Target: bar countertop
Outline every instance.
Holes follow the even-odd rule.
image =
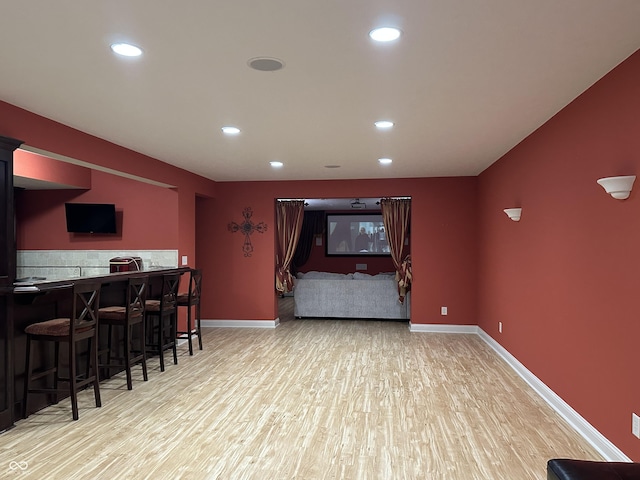
[[[77,282],[92,281],[98,281],[101,283],[107,283],[123,281],[132,276],[148,275],[153,276],[162,275],[163,273],[176,272],[183,273],[189,271],[189,267],[161,267],[143,270],[112,273],[100,275],[82,276],[75,276],[60,278],[31,277],[19,279],[13,283],[13,294],[45,292],[68,287]]]

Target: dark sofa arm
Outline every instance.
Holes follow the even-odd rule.
[[[616,462],[604,462],[568,459],[552,459],[547,462],[547,480],[640,480],[640,463]]]

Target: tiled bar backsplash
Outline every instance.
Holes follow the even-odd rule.
[[[178,267],[178,250],[172,250],[68,250],[17,250],[17,278],[32,277],[44,277],[48,279],[67,278],[86,276],[103,275],[109,273],[109,260],[114,257],[129,256],[137,256],[142,258],[143,269],[174,268]]]

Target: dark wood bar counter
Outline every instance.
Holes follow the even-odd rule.
[[[23,330],[29,325],[56,317],[62,312],[68,310],[69,289],[77,282],[97,282],[101,283],[100,306],[124,304],[128,279],[132,276],[149,275],[148,297],[152,297],[155,291],[159,292],[162,281],[162,275],[168,273],[184,273],[189,271],[189,267],[179,267],[114,273],[103,275],[39,281],[16,282],[11,297],[13,301],[13,314],[10,321],[13,325],[8,325],[9,335],[8,340],[12,347],[9,360],[12,364],[13,389],[11,402],[13,406],[12,417],[5,425],[0,426],[0,431],[10,428],[17,419],[21,418],[25,372],[26,348],[26,335]],[[34,353],[33,361],[35,369],[53,362],[54,350],[47,345],[37,345],[37,349]],[[29,410],[34,411],[46,407],[52,401],[44,395],[37,395],[29,400]],[[80,356],[87,352],[79,351]],[[62,359],[61,366],[66,361]]]

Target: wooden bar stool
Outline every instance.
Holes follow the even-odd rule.
[[[186,331],[177,331],[178,338],[188,338],[189,354],[193,355],[192,335],[197,335],[199,344],[199,349],[202,350],[201,321],[200,304],[202,277],[201,269],[191,269],[190,272],[188,293],[179,293],[177,297],[177,303],[178,307],[187,307],[187,327]],[[192,313],[195,307],[195,325],[193,321]]]
[[[145,343],[145,305],[148,283],[148,276],[137,276],[128,278],[127,284],[125,305],[108,306],[99,308],[99,324],[108,326],[108,333],[107,348],[99,353],[99,358],[106,353],[108,362],[99,364],[101,368],[124,368],[126,373],[127,385],[128,390],[132,390],[132,378],[131,367],[141,363],[144,381],[148,380]],[[122,357],[115,356],[112,346],[113,327],[122,327],[123,340],[122,351]],[[134,343],[133,328],[137,326],[138,335],[134,338],[139,342],[139,348],[134,350]]]
[[[101,284],[78,282],[68,288],[71,298],[71,314],[67,317],[57,318],[29,325],[25,330],[27,337],[24,397],[22,408],[23,419],[27,417],[29,394],[34,393],[55,394],[55,403],[58,403],[58,394],[64,392],[69,393],[71,399],[73,420],[79,420],[77,394],[80,388],[93,384],[96,407],[100,407],[101,403],[97,370],[98,359],[97,355],[98,349],[98,310]],[[32,341],[44,341],[55,342],[55,366],[36,373],[32,372]],[[82,379],[78,371],[77,352],[77,344],[84,340],[88,340],[89,365]],[[60,376],[59,359],[59,345],[65,341],[68,345],[69,376],[64,378]],[[53,373],[53,388],[31,388],[31,384],[34,380],[51,375]],[[60,390],[57,382],[65,382],[69,384],[68,390]]]
[[[177,353],[177,343],[176,339],[177,333],[177,303],[176,299],[181,273],[174,274],[162,274],[162,283],[159,296],[155,298],[147,299],[145,303],[147,327],[147,352],[159,355],[161,372],[165,370],[164,357],[164,351],[171,349],[173,352],[174,364],[178,364]]]

